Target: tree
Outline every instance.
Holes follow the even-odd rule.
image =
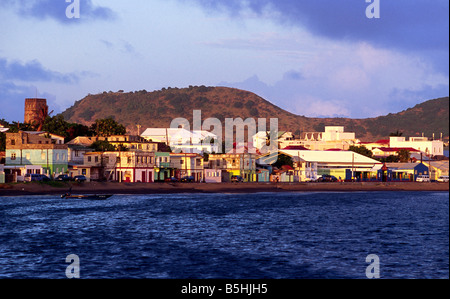
[[[68,137],[67,129],[68,130],[70,124],[63,119],[65,118],[61,115],[58,115],[53,117],[47,116],[41,128],[43,131],[61,136],[62,136],[66,138]]]
[[[390,136],[398,136],[399,137],[403,135],[403,133],[398,130],[395,132],[390,133],[389,137]]]
[[[395,155],[391,155],[387,157],[383,157],[379,159],[380,162],[387,163],[395,163],[399,162],[399,157]]]
[[[403,163],[409,162],[410,158],[410,151],[403,149],[402,149],[398,151],[398,157],[400,162],[405,162]]]
[[[372,151],[371,151],[364,146],[352,146],[354,145],[350,146],[349,150],[360,154],[367,157],[372,158],[373,156],[373,155]]]
[[[80,124],[72,123],[73,124],[69,124],[69,128],[67,130],[67,136],[66,140],[70,141],[79,136],[91,136],[95,134],[89,130],[89,127]]]
[[[97,119],[90,129],[94,132],[95,132],[95,135],[102,137],[108,137],[114,135],[122,135],[126,134],[126,128],[122,125],[116,122],[113,118],[109,117],[110,118],[101,119]]]
[[[278,168],[280,168],[285,165],[289,165],[289,166],[293,167],[293,161],[291,157],[283,154],[279,154],[278,156],[278,160],[272,165]]]
[[[94,151],[99,152],[112,151],[116,151],[116,147],[107,141],[101,140],[93,143],[90,147],[94,149]]]

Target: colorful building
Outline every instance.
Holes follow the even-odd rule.
[[[85,175],[88,181],[99,180],[103,180],[134,183],[139,182],[148,183],[154,181],[154,171],[155,161],[153,152],[147,152],[129,151],[127,152],[89,152],[84,155],[84,161],[83,165],[78,165],[74,167],[74,173],[71,175]]]
[[[42,166],[44,173],[49,176],[54,176],[68,172],[68,146],[62,143],[61,138],[48,136],[45,132],[28,132],[20,131],[17,133],[6,133],[6,151],[5,166],[18,166],[31,165]]]
[[[241,176],[245,182],[255,182],[257,178],[256,173],[256,155],[249,153],[230,153],[226,154],[213,154],[209,155],[208,169],[218,169],[222,170],[222,176],[224,182],[230,182],[232,176]]]
[[[425,164],[421,163],[386,163],[383,168],[378,171],[378,181],[408,181],[412,182],[416,180],[419,175],[430,175],[429,168]]]
[[[171,157],[169,152],[156,152],[155,155],[154,176],[154,181],[157,182],[164,182],[165,180],[175,176],[176,170],[171,162]]]
[[[172,167],[176,169],[174,177],[178,179],[182,179],[184,177],[193,177],[195,182],[202,182],[204,179],[204,172],[203,157],[198,154],[174,154],[170,153],[170,159]]]

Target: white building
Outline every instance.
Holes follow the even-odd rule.
[[[426,137],[410,137],[409,140],[406,140],[406,137],[390,136],[390,147],[399,148],[406,148],[410,147],[420,151],[427,155],[436,156],[440,156],[444,155],[444,145],[443,141],[439,140],[430,140]]]
[[[317,175],[319,176],[323,174],[330,174],[342,179],[349,179],[348,176],[349,172],[354,178],[357,173],[367,175],[376,171],[382,167],[382,163],[378,161],[351,151],[321,151],[299,150],[281,150],[280,152],[288,155],[294,158],[295,157],[301,161],[308,163],[311,165],[317,165]]]
[[[170,146],[173,152],[193,153],[200,154],[205,152],[214,153],[212,152],[219,153],[219,147],[212,141],[217,139],[216,135],[207,131],[191,131],[181,128],[147,128],[141,135],[144,139],[156,142],[162,142]]]

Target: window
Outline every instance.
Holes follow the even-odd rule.
[[[41,160],[45,160],[46,158],[46,154],[45,153],[41,153]]]
[[[11,160],[16,160],[16,153],[12,153],[11,156]]]
[[[97,156],[96,155],[95,160],[96,163],[99,162],[99,157]]]
[[[91,156],[88,156],[88,160],[87,158],[88,162],[89,162],[93,161],[92,160]]]
[[[132,158],[130,157],[129,156],[127,160],[128,164],[131,164]]]
[[[15,140],[13,139],[11,139],[11,145],[15,145]]]

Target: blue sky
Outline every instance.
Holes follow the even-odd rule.
[[[333,116],[359,118],[373,117],[403,110],[426,100],[449,95],[449,2],[445,0],[380,0],[380,19],[366,18],[366,9],[370,4],[363,0],[334,1],[330,0],[125,0],[80,0],[80,19],[67,19],[66,9],[70,4],[63,0],[0,0],[0,117],[10,121],[23,121],[23,107],[25,97],[46,97],[52,110],[59,113],[87,95],[110,91],[158,90],[164,87],[186,87],[190,85],[227,86],[248,90],[293,113],[313,117]]]

